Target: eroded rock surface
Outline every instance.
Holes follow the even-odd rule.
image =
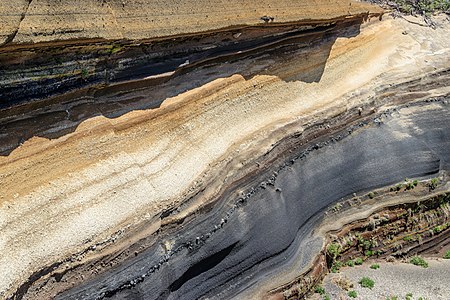
[[[18,299],[100,299],[105,298],[154,299],[241,298],[284,297],[319,258],[332,228],[322,217],[338,201],[411,178],[441,177],[439,192],[448,192],[447,175],[450,158],[449,64],[450,56],[449,23],[443,20],[435,30],[388,17],[380,21],[378,13],[348,14],[349,3],[337,5],[318,2],[313,12],[282,1],[270,6],[275,12],[263,10],[268,4],[262,0],[249,12],[223,8],[230,4],[221,2],[215,6],[230,23],[221,23],[213,10],[210,22],[191,20],[192,3],[145,5],[136,1],[100,1],[86,5],[82,13],[94,12],[106,22],[103,31],[97,30],[98,20],[77,15],[84,1],[60,6],[36,0],[23,4],[24,17],[11,16],[9,23],[20,22],[17,33],[12,24],[4,27],[9,44],[0,49],[3,76],[1,121],[0,192],[0,296]],[[116,42],[118,38],[141,39],[180,33],[179,16],[185,17],[184,33],[211,30],[231,25],[256,24],[260,15],[276,15],[275,23],[167,39]],[[63,18],[58,28],[84,31],[31,36],[28,29],[43,23],[35,32],[48,32],[48,16],[65,13],[75,19]],[[151,9],[164,9],[156,18],[169,18],[164,28],[149,20],[134,22],[138,6],[146,17]],[[59,39],[96,37],[115,40],[54,42]],[[106,8],[115,14],[114,22],[100,13]],[[15,43],[44,41],[47,37],[52,43],[21,45]],[[140,37],[132,36],[134,26],[143,27]],[[311,278],[316,281],[326,270],[326,265]],[[42,54],[42,69],[32,60]],[[388,198],[382,198],[379,205],[393,205]],[[406,194],[397,201],[413,201]],[[178,10],[178,17],[166,17]]]
[[[367,11],[374,8],[364,3],[351,2],[347,0],[335,0],[331,1],[319,0],[310,1],[266,0],[259,1],[247,0],[230,2],[218,0],[206,1],[114,0],[71,0],[67,1],[51,0],[21,0],[17,1],[3,1],[0,5],[1,18],[0,37],[0,44],[12,42],[16,43],[45,42],[60,40],[87,38],[120,39],[142,39],[189,33],[202,32],[239,25],[253,25],[265,22],[260,18],[265,16],[272,17],[275,22],[283,22],[317,19],[330,19],[351,14],[355,14]]]

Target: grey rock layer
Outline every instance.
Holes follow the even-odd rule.
[[[271,171],[250,178],[244,186],[236,186],[234,190],[245,190],[242,196],[237,197],[230,191],[209,211],[184,224],[169,235],[160,237],[160,242],[136,257],[84,284],[59,295],[58,299],[98,299],[109,297],[116,299],[196,299],[204,297],[222,299],[237,297],[245,290],[251,290],[252,286],[264,284],[271,276],[286,269],[296,267],[300,273],[323,245],[311,231],[321,218],[321,210],[346,196],[395,183],[404,179],[435,175],[441,170],[449,170],[450,150],[450,106],[438,102],[422,103],[392,111],[377,117],[370,124],[360,123],[306,147],[299,147],[291,157],[284,157],[285,163],[271,166]],[[173,245],[170,251],[161,246],[169,239]]]

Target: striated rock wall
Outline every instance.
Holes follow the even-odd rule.
[[[434,30],[413,25],[399,18],[367,23],[328,23],[325,28],[302,28],[300,36],[250,43],[251,51],[215,52],[211,60],[203,60],[204,47],[197,54],[200,62],[160,81],[150,78],[122,83],[102,89],[90,88],[57,97],[0,110],[2,152],[0,159],[0,298],[25,299],[162,298],[259,298],[294,280],[307,269],[322,246],[322,236],[313,231],[328,206],[353,193],[365,194],[371,189],[410,178],[436,176],[449,170],[449,53],[448,24]],[[121,56],[125,49],[109,48],[116,74],[121,74],[128,58],[141,54],[132,46],[130,57]],[[42,45],[12,45],[3,47],[4,51],[26,49],[15,56],[17,66],[31,48],[35,58]],[[248,31],[225,33],[245,37],[244,41],[253,41]],[[76,41],[69,50],[64,42],[60,51],[76,52]],[[153,44],[141,51],[152,56]],[[271,39],[281,32],[265,32]],[[56,48],[56,43],[46,45],[50,51]],[[177,45],[172,42],[164,45],[169,49]],[[208,46],[215,42],[205,37]],[[87,79],[80,67],[77,72]],[[293,28],[284,27],[287,35]]]
[[[352,3],[348,0],[277,0],[263,0],[259,1],[251,0],[227,1],[219,0],[197,1],[184,0],[179,1],[143,0],[22,0],[18,1],[1,1],[0,6],[0,45],[8,42],[21,43],[33,43],[60,40],[91,38],[116,39],[143,39],[173,35],[200,32],[239,25],[251,25],[265,23],[259,19],[266,15],[273,17],[275,22],[286,22],[316,19],[328,19],[368,11],[370,6],[360,3]]]

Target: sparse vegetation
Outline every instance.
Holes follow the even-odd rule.
[[[394,2],[396,7],[399,11],[408,14],[425,14],[427,15],[439,11],[446,12],[450,11],[450,2],[447,0],[395,0]]]
[[[375,195],[373,192],[369,192],[371,193],[368,193],[368,197],[371,199],[372,199],[376,196]]]
[[[88,77],[89,73],[87,69],[82,69],[81,71],[81,75],[82,79],[86,79]]]
[[[414,189],[415,185],[411,182],[408,182],[406,185],[406,190],[410,190]]]
[[[353,260],[348,260],[346,263],[346,265],[350,267],[354,267],[355,264]]]
[[[337,212],[341,210],[343,205],[340,203],[335,204],[332,208],[332,211],[336,213]]]
[[[446,252],[443,257],[445,259],[450,259],[450,250],[446,251]]]
[[[357,296],[357,292],[353,290],[354,291],[349,291],[348,294],[348,296],[352,298],[356,298]]]
[[[372,269],[376,270],[380,268],[380,265],[378,264],[373,264],[369,267]]]
[[[449,225],[448,222],[447,224],[439,225],[433,228],[433,232],[436,234],[441,232],[447,229]]]
[[[341,264],[343,263],[339,261],[335,261],[332,266],[331,268],[331,272],[333,273],[337,273],[339,271],[343,264]]]
[[[413,237],[410,235],[403,237],[403,240],[408,242],[413,240]]]
[[[356,258],[355,261],[355,265],[362,265],[363,263],[363,259],[361,258]]]
[[[428,267],[428,263],[422,258],[418,256],[415,256],[410,259],[410,263],[417,266],[422,266],[420,267],[426,268]]]
[[[337,243],[332,243],[328,246],[327,251],[327,252],[332,259],[335,260],[340,254],[340,250],[341,246]]]
[[[372,289],[374,287],[375,283],[373,280],[368,277],[363,277],[359,282],[360,286],[364,288],[368,288]]]
[[[354,284],[346,277],[340,277],[336,279],[335,280],[336,285],[340,287],[342,289],[346,291],[348,291],[354,287]]]
[[[429,181],[429,186],[430,190],[433,190],[438,186],[439,180],[438,178],[432,178],[430,182]]]
[[[119,45],[111,45],[109,49],[108,48],[108,53],[110,54],[114,54],[122,50],[122,47]]]
[[[329,294],[326,294],[323,299],[326,300],[331,300],[331,298]]]
[[[324,295],[325,293],[325,289],[321,286],[320,285],[315,288],[315,293],[317,293],[321,295]]]
[[[411,293],[407,293],[405,297],[405,300],[412,300],[413,298],[413,294]]]

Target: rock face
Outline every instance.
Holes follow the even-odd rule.
[[[256,1],[252,0],[228,1],[217,0],[205,1],[117,0],[70,0],[66,1],[54,0],[20,0],[16,1],[2,1],[0,8],[1,15],[0,24],[0,45],[8,42],[21,43],[31,43],[61,40],[93,38],[112,39],[142,39],[198,32],[202,32],[239,25],[253,25],[265,22],[259,19],[264,16],[272,16],[276,22],[288,22],[309,19],[329,19],[369,10],[369,6],[361,3],[351,3],[347,0],[318,0],[310,1],[268,0]]]
[[[207,11],[205,3],[181,2],[177,4],[140,1],[97,1],[61,2],[36,0],[22,3],[23,15],[11,15],[3,28],[6,45],[0,48],[2,108],[0,112],[0,296],[13,299],[150,299],[245,298],[281,297],[299,281],[310,287],[328,267],[322,263],[317,275],[308,277],[325,244],[331,221],[323,216],[341,200],[348,200],[354,193],[365,201],[369,192],[411,178],[440,177],[437,193],[449,193],[448,177],[450,157],[449,96],[450,24],[443,22],[435,30],[396,19],[379,20],[379,14],[367,13],[358,4],[359,13],[347,16],[350,5],[316,1],[314,11],[310,3],[260,1],[251,5],[244,0],[231,4],[219,1]],[[431,198],[425,189],[422,194],[397,194],[396,206],[412,197]],[[393,204],[389,197],[377,199],[380,209]],[[61,18],[59,26],[49,25],[51,14]],[[260,16],[275,16],[274,23],[264,24]],[[365,202],[354,210],[374,207],[372,202]],[[343,214],[341,227],[359,217],[347,218]],[[160,18],[168,21],[165,26],[150,21]],[[437,236],[448,237],[447,228]],[[15,7],[2,4],[5,11]],[[183,15],[186,27],[179,26]],[[135,28],[143,29],[137,37]]]

